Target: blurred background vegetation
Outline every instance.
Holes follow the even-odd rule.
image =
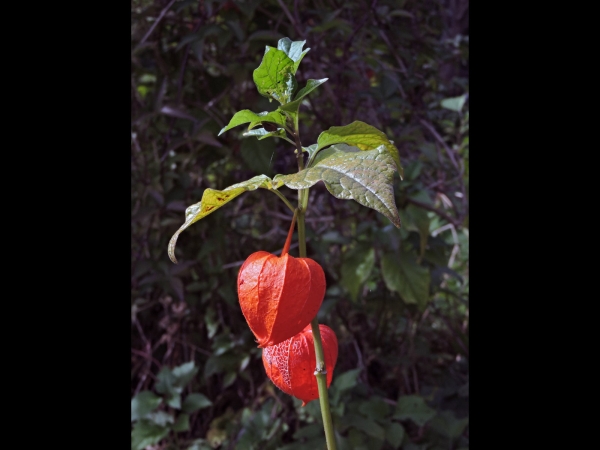
[[[335,200],[320,183],[311,188],[307,225],[307,253],[325,269],[328,289],[318,319],[337,333],[340,354],[329,393],[340,449],[468,449],[469,352],[468,187],[469,163],[468,2],[464,0],[217,0],[133,0],[131,12],[131,355],[132,449],[325,449],[318,401],[301,408],[300,402],[276,389],[265,375],[260,352],[237,304],[236,278],[240,265],[252,252],[281,250],[292,214],[275,195],[263,190],[249,192],[189,228],[178,238],[178,266],[168,261],[167,242],[184,220],[184,208],[199,201],[205,188],[221,189],[259,174],[291,173],[297,170],[293,149],[285,140],[242,138],[243,125],[217,138],[218,132],[238,110],[266,111],[276,107],[258,94],[251,77],[267,45],[276,46],[281,36],[304,41],[310,49],[296,74],[301,87],[307,79],[330,78],[309,97],[309,106],[301,106],[301,134],[304,146],[314,143],[321,130],[361,120],[383,130],[399,149],[405,180],[395,179],[395,197],[403,223],[400,231],[381,215],[352,201]],[[296,192],[283,187],[281,191],[295,204]]]

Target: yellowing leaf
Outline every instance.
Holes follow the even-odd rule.
[[[185,215],[186,219],[184,223],[173,236],[168,245],[168,254],[170,259],[175,263],[177,263],[174,252],[177,239],[180,233],[194,223],[210,214],[219,208],[245,192],[255,190],[259,188],[270,189],[277,189],[282,183],[274,183],[267,175],[260,175],[254,177],[249,180],[233,185],[221,191],[210,189],[206,189],[203,194],[200,202],[190,206],[186,210]]]

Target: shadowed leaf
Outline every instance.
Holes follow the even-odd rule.
[[[388,253],[383,256],[381,265],[383,278],[388,289],[399,293],[403,300],[407,304],[416,304],[423,311],[429,300],[429,295],[430,273],[428,269],[422,266],[418,265],[415,259],[406,255],[400,256]]]
[[[419,426],[422,426],[436,415],[436,411],[432,408],[428,406],[423,398],[417,395],[401,396],[397,403],[396,410],[393,417],[400,420],[410,419]]]

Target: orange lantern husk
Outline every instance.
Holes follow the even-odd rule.
[[[295,258],[288,254],[294,227],[293,220],[280,258],[265,251],[255,252],[249,256],[240,269],[237,282],[239,300],[243,315],[256,338],[260,348],[275,345],[288,339],[300,332],[316,315],[323,301],[326,285],[324,272],[320,265],[310,258]]]
[[[262,360],[267,374],[274,384],[284,392],[301,400],[303,406],[319,397],[317,381],[315,375],[316,360],[312,330],[310,324],[304,328],[304,330],[293,337],[279,344],[263,348]],[[331,384],[334,368],[337,361],[338,351],[338,342],[335,333],[328,326],[320,324],[319,327],[325,360],[327,387]]]

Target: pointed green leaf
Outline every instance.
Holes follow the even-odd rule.
[[[253,177],[249,180],[233,185],[221,191],[208,188],[204,192],[200,202],[190,206],[186,210],[185,215],[186,219],[184,223],[173,236],[168,245],[168,255],[172,262],[177,263],[174,252],[177,239],[180,233],[194,223],[218,209],[243,193],[247,191],[252,191],[259,188],[270,189],[276,189],[283,184],[280,182],[275,182],[265,175],[261,175]]]
[[[407,255],[400,257],[395,254],[385,254],[382,259],[382,275],[387,287],[389,290],[398,292],[406,304],[416,304],[420,310],[424,310],[429,300],[429,295],[430,273],[428,269],[418,265],[414,257]]]
[[[371,273],[374,263],[375,254],[373,248],[369,246],[361,245],[344,256],[344,261],[341,268],[341,278],[340,283],[350,294],[353,301],[357,300],[359,290],[362,285],[368,278]]]
[[[386,429],[386,440],[391,444],[394,449],[398,449],[401,444],[405,434],[405,431],[401,424],[395,422],[391,422]]]
[[[345,126],[334,126],[325,131],[320,134],[317,140],[319,150],[332,144],[343,143],[355,146],[362,150],[371,150],[383,145],[392,157],[396,164],[401,178],[403,177],[403,170],[401,166],[398,150],[383,132],[372,126],[360,121],[355,121],[350,124]]]
[[[212,402],[208,398],[202,394],[198,393],[192,393],[186,397],[183,403],[182,410],[187,413],[192,413],[198,410],[211,406]]]
[[[286,117],[279,109],[271,112],[266,111],[257,114],[249,110],[243,110],[238,112],[233,116],[228,125],[221,129],[219,136],[226,131],[239,125],[250,122],[248,128],[249,130],[264,122],[274,123],[283,127],[286,125]]]
[[[336,197],[342,199],[352,199],[365,206],[372,208],[388,217],[396,227],[400,227],[400,220],[395,203],[393,189],[393,176],[395,165],[393,160],[385,148],[381,147],[371,151],[355,152],[334,151],[330,156],[320,160],[314,165],[295,174],[275,176],[273,182],[282,182],[287,186],[293,189],[304,189],[310,187],[319,181],[323,181],[329,192]]]
[[[299,107],[303,100],[305,96],[311,92],[326,81],[329,79],[324,77],[324,79],[314,80],[312,79],[308,80],[306,86],[299,91],[292,102],[286,104],[281,106],[280,109],[284,111],[297,114]]]
[[[155,445],[169,433],[170,429],[166,427],[158,425],[152,421],[146,419],[142,419],[135,424],[131,434],[131,450],[141,450],[151,445]]]
[[[362,369],[352,369],[342,374],[337,376],[333,382],[333,386],[334,386],[336,390],[341,392],[352,388],[357,385],[358,382],[357,379]]]
[[[152,411],[158,407],[162,401],[162,398],[149,391],[145,390],[138,393],[131,401],[131,420],[132,422],[141,418],[145,416]]]
[[[457,112],[461,112],[467,98],[467,94],[462,95],[462,96],[443,99],[440,103],[442,107]]]
[[[185,387],[193,378],[197,373],[199,369],[195,365],[194,361],[190,361],[188,362],[176,367],[172,371],[172,373],[175,378],[175,383],[181,387]]]
[[[277,100],[281,104],[288,103],[292,98],[297,87],[297,83],[294,76],[295,70],[294,65],[294,61],[287,56],[286,53],[273,47],[266,46],[266,50],[261,63],[258,68],[253,71],[253,79],[260,94],[268,98]]]
[[[311,92],[319,86],[328,80],[328,78],[325,78],[321,79],[309,79],[307,82],[306,86],[299,91],[296,95],[293,101],[300,100]]]
[[[286,37],[278,40],[278,49],[284,52],[290,59],[294,61],[294,74],[295,74],[300,63],[303,58],[310,49],[310,47],[303,51],[302,49],[306,41],[292,41]]]
[[[259,140],[261,140],[270,137],[285,137],[286,133],[283,128],[279,128],[274,131],[268,131],[263,128],[256,128],[249,131],[243,133],[243,136],[246,137],[255,136]]]
[[[415,395],[401,396],[397,403],[396,410],[393,418],[401,420],[409,419],[419,426],[422,426],[436,415],[436,411],[427,405],[422,397]]]

